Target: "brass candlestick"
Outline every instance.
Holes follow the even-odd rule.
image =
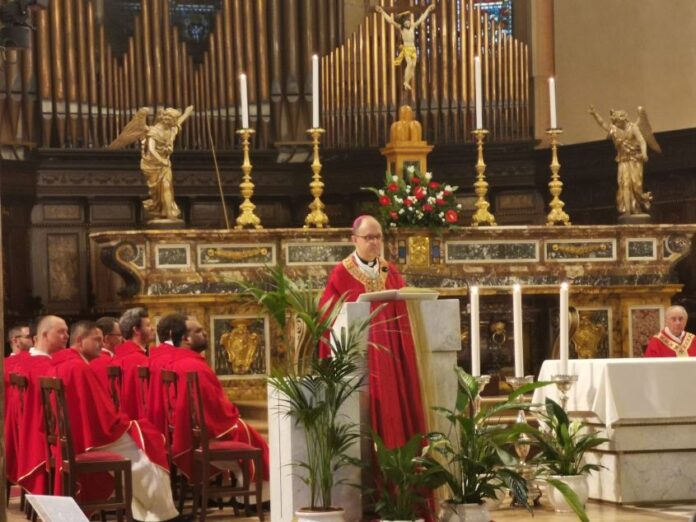
[[[241,229],[245,227],[252,227],[256,229],[263,228],[260,218],[254,214],[255,205],[250,201],[254,191],[254,185],[251,179],[252,164],[249,159],[249,151],[250,137],[256,132],[250,128],[243,128],[236,131],[242,137],[243,161],[241,168],[243,173],[242,181],[240,184],[240,193],[244,199],[239,208],[241,213],[236,220],[236,229]]]
[[[483,158],[483,144],[488,131],[484,129],[477,129],[472,132],[476,140],[478,159],[475,167],[477,174],[477,178],[474,187],[477,200],[475,204],[476,210],[472,218],[472,226],[496,226],[495,218],[489,210],[490,204],[486,198],[488,190],[488,184],[485,178],[485,173],[486,165]]]
[[[560,198],[563,186],[559,173],[560,167],[557,153],[558,137],[563,131],[560,129],[549,129],[545,131],[550,138],[552,154],[552,160],[550,165],[551,175],[551,180],[548,185],[552,198],[549,204],[550,210],[547,216],[547,226],[560,225],[568,226],[571,224],[569,216],[563,209],[564,203]]]
[[[312,180],[309,184],[311,195],[315,198],[309,206],[310,211],[305,220],[304,228],[308,228],[312,227],[321,228],[330,226],[328,216],[324,213],[325,206],[320,198],[325,187],[320,174],[322,167],[319,154],[320,139],[325,130],[321,128],[312,128],[306,131],[312,137],[313,155],[313,161],[311,167],[313,174]]]

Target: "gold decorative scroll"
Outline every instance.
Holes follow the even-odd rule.
[[[586,255],[602,251],[606,251],[608,247],[606,243],[601,243],[581,245],[571,245],[556,243],[552,243],[551,248],[554,252],[558,252],[563,254],[578,255]]]

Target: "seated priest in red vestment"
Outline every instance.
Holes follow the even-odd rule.
[[[33,341],[28,325],[18,325],[11,328],[8,333],[8,339],[12,352],[4,361],[4,381],[5,389],[4,413],[5,469],[6,477],[11,483],[16,483],[18,478],[17,471],[17,454],[19,442],[19,424],[22,413],[19,394],[15,393],[16,389],[10,386],[9,377],[11,373],[16,373],[17,368],[21,365],[30,357],[29,350]]]
[[[178,391],[174,422],[173,447],[174,461],[179,469],[190,479],[192,474],[192,449],[193,445],[186,389],[187,373],[197,371],[204,410],[206,425],[210,439],[228,440],[247,444],[263,450],[264,470],[252,470],[263,473],[264,480],[269,480],[269,453],[267,443],[259,433],[241,419],[238,409],[228,398],[219,380],[202,355],[208,346],[207,334],[199,322],[189,317],[184,322],[186,332],[180,340],[172,356],[170,367],[178,376]],[[171,327],[173,333],[181,330],[181,325]],[[228,463],[213,463],[219,465]]]
[[[162,317],[157,324],[157,333],[160,344],[150,349],[149,362],[150,378],[147,399],[147,417],[160,432],[165,433],[167,423],[161,373],[162,369],[167,369],[175,350],[174,344],[180,344],[182,338],[186,333],[186,316],[176,313]]]
[[[122,367],[122,381],[119,396],[120,407],[122,412],[132,419],[146,418],[142,400],[141,383],[138,374],[138,366],[148,366],[147,346],[154,338],[154,331],[146,310],[142,308],[133,308],[126,311],[119,320],[120,328],[125,342],[116,347],[116,354],[112,361],[112,365]]]
[[[684,307],[676,305],[668,308],[665,313],[665,321],[666,325],[664,329],[651,338],[645,351],[644,357],[683,357],[696,356],[696,340],[695,335],[685,331],[685,327],[688,319],[688,315]]]
[[[370,411],[372,427],[382,438],[389,449],[403,445],[414,435],[427,432],[420,390],[414,343],[405,301],[389,301],[374,320],[369,333],[369,344],[380,348],[368,348],[368,357],[370,397]],[[355,246],[355,251],[336,266],[329,276],[320,304],[337,300],[345,294],[347,302],[353,302],[363,293],[404,287],[404,282],[396,267],[381,257],[383,233],[379,222],[370,215],[357,217],[353,224],[351,239]],[[329,356],[329,350],[325,343],[320,343],[320,356]],[[373,303],[373,308],[383,303]]]
[[[100,356],[90,362],[92,369],[108,391],[110,389],[107,371],[107,367],[110,366],[115,355],[115,347],[123,343],[123,337],[121,334],[120,326],[117,318],[105,316],[96,321],[97,326],[102,332],[104,340],[101,350]]]

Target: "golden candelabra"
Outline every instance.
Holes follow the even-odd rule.
[[[255,205],[250,201],[254,191],[254,185],[251,179],[252,164],[249,159],[249,151],[250,137],[256,132],[250,128],[244,128],[236,131],[242,137],[243,161],[241,168],[243,173],[242,181],[240,184],[240,190],[241,194],[244,199],[239,208],[241,212],[236,221],[235,229],[241,229],[245,227],[252,227],[256,229],[263,228],[260,218],[254,214]]]
[[[315,198],[309,206],[310,211],[305,219],[304,229],[312,227],[321,228],[330,226],[328,217],[324,211],[325,207],[320,198],[325,187],[320,174],[322,167],[319,152],[321,135],[326,131],[321,128],[312,128],[306,131],[312,137],[313,155],[313,161],[311,167],[313,174],[312,180],[309,184],[311,195]]]
[[[488,131],[484,129],[477,129],[471,132],[474,136],[476,141],[478,159],[475,167],[477,174],[477,178],[474,184],[474,190],[477,197],[475,205],[476,210],[472,217],[472,226],[497,226],[494,215],[489,210],[490,205],[487,199],[488,183],[485,178],[485,173],[486,165],[483,158],[483,145]]]
[[[551,175],[551,179],[548,185],[552,198],[549,204],[550,210],[547,216],[547,226],[560,225],[568,226],[571,224],[569,216],[563,209],[565,203],[559,198],[562,192],[563,184],[559,176],[560,165],[557,154],[558,136],[563,132],[560,128],[546,130],[546,134],[549,135],[550,139],[552,154],[552,160],[550,165]]]

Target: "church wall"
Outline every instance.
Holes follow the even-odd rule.
[[[637,106],[645,106],[655,132],[696,127],[696,47],[693,42],[696,31],[696,1],[687,0],[563,0],[554,2],[554,18],[555,58],[559,125],[564,129],[563,143],[576,143],[597,140],[604,134],[587,112],[588,105],[593,103],[606,120],[610,108],[627,110],[631,119],[635,119]]]

